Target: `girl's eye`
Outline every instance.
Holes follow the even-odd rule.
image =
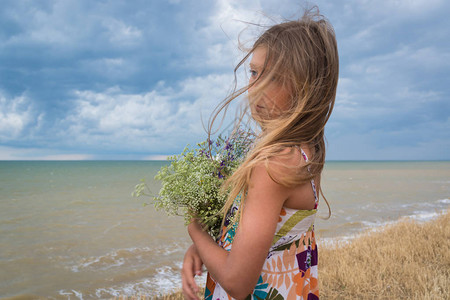
[[[258,75],[257,71],[253,70],[248,71],[250,72],[250,77],[252,78],[256,78]]]

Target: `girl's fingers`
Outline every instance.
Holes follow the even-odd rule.
[[[186,252],[181,272],[182,278],[182,284],[183,294],[185,298],[191,300],[200,300],[196,294],[199,290],[194,278],[198,273],[199,268],[201,268],[202,264],[201,260],[196,254],[194,246],[191,246]]]
[[[184,295],[185,299],[192,300],[198,300],[198,299],[194,293],[189,287],[183,278],[182,283],[183,281],[182,285],[183,289],[182,287],[183,297]]]
[[[182,280],[182,286],[183,294],[186,299],[193,300],[201,300],[197,295],[198,291],[199,293],[199,288],[195,280],[195,275],[202,275],[201,269],[203,264],[198,254],[194,245],[191,245],[187,251],[185,255],[181,272]]]
[[[195,274],[199,276],[202,275],[202,270],[201,272],[203,264],[200,258],[198,257],[194,257],[194,267],[193,265],[194,269],[193,269],[195,273]]]
[[[197,297],[196,293],[198,292],[198,287],[194,279],[194,274],[190,274],[192,275],[186,274],[185,269],[183,269],[182,274],[182,285],[183,295],[188,299],[201,300]]]

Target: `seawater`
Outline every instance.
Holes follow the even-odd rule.
[[[164,212],[154,210],[153,205],[143,206],[149,199],[144,198],[136,199],[131,196],[134,186],[144,178],[152,191],[156,193],[161,185],[152,178],[166,161],[0,161],[0,297],[32,298],[37,296],[56,299],[107,299],[117,296],[158,295],[179,289],[182,285],[179,273],[184,252],[190,243],[181,217],[167,217]],[[340,162],[327,162],[322,179],[323,191],[331,206],[332,214],[330,219],[324,220],[328,213],[326,203],[321,198],[316,226],[319,245],[330,240],[348,239],[363,230],[394,222],[406,217],[422,221],[431,219],[450,207],[450,161],[420,162]]]

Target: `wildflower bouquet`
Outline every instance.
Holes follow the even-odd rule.
[[[250,131],[239,130],[228,138],[220,136],[215,140],[207,140],[198,144],[196,148],[186,147],[180,155],[169,157],[170,165],[163,166],[154,178],[161,181],[162,185],[158,196],[153,197],[155,208],[164,210],[169,215],[183,215],[186,226],[193,218],[197,218],[211,236],[217,237],[220,231],[220,227],[223,216],[221,210],[227,198],[226,192],[221,192],[220,188],[225,179],[233,173],[245,157],[254,139],[254,134]],[[134,196],[145,195],[146,184],[143,182],[135,186]]]

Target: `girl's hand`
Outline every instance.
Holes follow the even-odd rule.
[[[182,268],[181,272],[182,280],[182,289],[185,299],[201,300],[197,295],[198,291],[199,293],[199,288],[196,283],[194,278],[197,274],[199,277],[202,273],[201,268],[202,270],[203,263],[196,249],[195,245],[191,245],[188,249],[185,254]]]

